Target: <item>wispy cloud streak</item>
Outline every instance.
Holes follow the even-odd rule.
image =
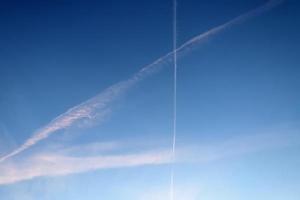
[[[87,157],[78,157],[61,155],[53,154],[44,154],[36,155],[22,162],[14,163],[15,162],[10,163],[0,166],[0,184],[10,184],[22,181],[44,176],[48,177],[59,176],[77,173],[81,173],[87,171],[103,169],[120,168],[129,167],[133,167],[149,165],[158,165],[165,164],[170,162],[170,151],[158,151],[156,152],[148,152],[136,154],[118,155],[93,156]]]
[[[37,153],[21,159],[8,161],[0,166],[0,184],[12,184],[21,181],[29,180],[38,177],[46,177],[61,176],[97,170],[106,169],[118,168],[137,167],[149,165],[161,165],[170,163],[174,161],[170,149],[153,150],[153,148],[138,153],[130,151],[126,151],[122,143],[110,142],[108,143],[95,143],[76,146]],[[223,161],[230,160],[234,158],[240,158],[246,155],[269,151],[287,147],[295,146],[299,146],[299,135],[297,130],[291,130],[287,129],[280,132],[272,132],[259,134],[255,133],[225,139],[221,141],[205,142],[191,146],[179,147],[175,163],[207,164],[218,161]],[[107,154],[107,146],[109,150],[120,150],[128,152],[126,153],[116,154],[111,152]],[[97,152],[95,155],[93,151]]]
[[[122,81],[107,88],[103,92],[92,98],[70,109],[53,120],[48,124],[37,131],[19,147],[10,153],[0,158],[0,163],[20,153],[48,137],[57,131],[65,129],[73,125],[80,120],[85,119],[93,120],[96,117],[101,118],[106,116],[110,103],[117,99],[121,95],[123,94],[135,84],[152,74],[158,71],[171,62],[175,51],[173,51],[161,57],[143,68],[126,81]],[[284,0],[271,0],[262,6],[250,11],[227,22],[195,37],[189,40],[176,49],[177,54],[178,56],[182,55],[186,52],[202,42],[232,26],[240,23],[250,18],[258,15],[280,4]]]
[[[298,146],[300,143],[298,131],[288,129],[281,133],[276,131],[267,133],[254,133],[241,136],[237,136],[220,141],[208,142],[201,144],[191,146],[181,151],[181,162],[193,162],[202,164],[217,161],[241,157],[249,154],[254,154],[258,152],[267,152],[276,149],[284,148],[294,146]]]

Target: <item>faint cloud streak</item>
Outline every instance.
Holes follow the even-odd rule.
[[[172,156],[170,149],[155,150],[145,150],[141,152],[127,153],[118,154],[114,153],[107,154],[107,150],[123,150],[124,146],[118,142],[109,142],[105,143],[92,143],[88,145],[81,145],[68,148],[58,149],[53,152],[53,150],[32,155],[26,158],[6,162],[0,165],[0,184],[12,184],[21,181],[29,180],[38,177],[46,177],[61,176],[78,173],[103,169],[135,167],[150,165],[161,165],[170,163]],[[252,134],[241,136],[232,137],[218,142],[204,142],[196,144],[192,146],[183,147],[179,147],[175,163],[179,164],[183,163],[188,164],[198,164],[202,165],[220,161],[224,161],[260,152],[266,152],[277,149],[300,144],[300,137],[297,130],[284,130],[280,133],[272,132],[261,134]],[[94,157],[94,151],[99,152]]]
[[[0,166],[0,184],[10,184],[39,177],[46,177],[59,176],[101,169],[121,168],[128,167],[133,167],[149,165],[158,165],[165,164],[170,162],[170,155],[169,151],[159,151],[157,152],[148,152],[136,154],[118,155],[97,156],[87,157],[76,157],[52,154],[41,154],[33,156],[26,160],[22,162],[14,163],[8,163],[4,165]]]

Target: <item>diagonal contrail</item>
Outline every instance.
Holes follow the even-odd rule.
[[[285,0],[270,0],[265,4],[257,8],[235,18],[223,24],[209,30],[189,40],[177,48],[176,51],[169,52],[169,53],[159,58],[150,64],[144,67],[130,78],[115,84],[109,87],[96,96],[70,109],[53,120],[48,124],[37,131],[19,147],[8,154],[0,158],[0,163],[20,153],[41,141],[47,138],[54,133],[69,127],[80,120],[87,118],[92,120],[95,115],[103,116],[107,113],[107,109],[110,103],[114,101],[118,97],[124,93],[134,85],[150,75],[158,71],[164,66],[172,62],[174,54],[176,52],[178,56],[186,52],[187,52],[200,43],[232,26],[251,18],[271,9],[284,1]]]

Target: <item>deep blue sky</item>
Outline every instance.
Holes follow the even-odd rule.
[[[176,200],[264,199],[281,200],[297,200],[300,195],[299,151],[300,87],[299,29],[300,25],[300,1],[287,0],[267,12],[234,26],[211,38],[183,57],[178,62],[178,148],[188,149],[189,161],[178,164],[175,177],[178,194]],[[118,0],[106,1],[70,1],[1,1],[0,18],[0,155],[5,155],[20,145],[37,130],[65,111],[98,94],[111,85],[130,77],[144,66],[172,50],[172,1],[153,0],[149,1]],[[172,64],[135,86],[111,106],[111,112],[104,121],[91,127],[71,127],[56,134],[29,150],[12,159],[12,166],[18,165],[18,159],[53,149],[81,145],[87,145],[93,142],[116,142],[126,144],[124,149],[114,149],[112,154],[139,152],[143,149],[159,149],[170,146],[172,129]],[[29,200],[42,199],[102,199],[158,200],[167,198],[170,169],[168,165],[149,166],[99,170],[65,176],[36,178],[6,185],[0,185],[0,199],[12,200],[19,199]],[[263,4],[266,0],[178,0],[178,45],[189,39]],[[0,181],[6,175],[0,172]]]

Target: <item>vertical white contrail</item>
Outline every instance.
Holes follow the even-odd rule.
[[[171,163],[170,192],[170,200],[174,200],[174,165],[176,149],[176,142],[177,122],[177,0],[173,0],[173,61],[174,65],[173,90],[173,128],[172,147],[172,158]]]

